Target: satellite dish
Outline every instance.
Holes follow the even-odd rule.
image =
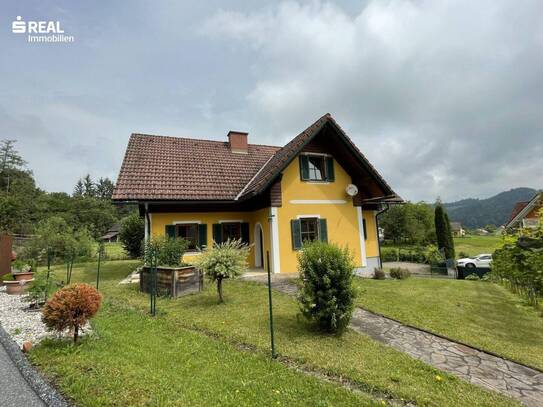
[[[349,196],[353,197],[354,196],[358,193],[358,188],[353,184],[349,184],[346,188],[346,192]]]

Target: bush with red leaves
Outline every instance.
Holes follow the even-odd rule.
[[[45,305],[42,311],[42,320],[48,328],[61,332],[68,328],[73,329],[74,335],[74,343],[76,343],[78,338],[80,328],[86,324],[88,320],[95,315],[99,308],[101,303],[101,294],[93,287],[87,284],[72,284],[57,291],[49,301]]]

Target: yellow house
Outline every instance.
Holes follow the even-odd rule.
[[[349,247],[357,266],[356,271],[363,274],[372,272],[380,263],[376,215],[390,203],[401,202],[401,198],[394,192],[330,115],[326,114],[283,147],[248,144],[248,133],[230,131],[226,142],[139,134],[131,135],[113,196],[116,202],[137,203],[145,220],[145,237],[164,235],[188,239],[190,247],[184,259],[189,262],[204,249],[216,242],[240,238],[252,246],[248,260],[251,267],[267,269],[268,265],[274,273],[297,271],[297,254],[304,241],[318,239]]]

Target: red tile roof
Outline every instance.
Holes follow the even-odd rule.
[[[508,224],[525,208],[529,203],[529,201],[523,201],[521,202],[517,202],[514,207],[511,213],[511,215],[509,219],[506,224]]]
[[[233,200],[254,175],[280,147],[248,144],[248,154],[232,153],[227,142],[223,142],[141,134],[132,134],[130,138],[113,196],[113,200]]]
[[[248,198],[265,190],[279,174],[296,156],[302,149],[326,124],[330,124],[345,141],[365,168],[380,185],[387,197],[401,200],[359,150],[332,117],[327,113],[311,125],[282,148],[270,146],[248,144],[248,154],[232,153],[227,142],[137,134],[131,135],[112,199],[117,201],[146,200],[183,200],[187,201],[218,200],[229,201]]]

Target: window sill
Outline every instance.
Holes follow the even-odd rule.
[[[300,180],[303,182],[314,184],[331,184],[335,181],[327,181],[309,180]]]

